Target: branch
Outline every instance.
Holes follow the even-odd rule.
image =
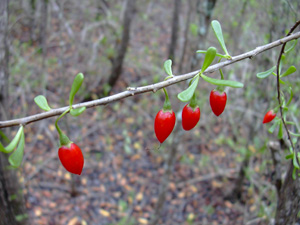
[[[285,42],[282,46],[277,62],[276,69],[277,67],[277,98],[280,108],[281,119],[285,128],[289,140],[292,148],[294,152],[294,145],[292,140],[291,137],[290,133],[287,127],[287,125],[284,119],[283,114],[283,108],[281,103],[280,94],[280,85],[279,78],[280,74],[279,67],[282,55],[284,54],[284,51],[286,44]],[[286,36],[291,36],[292,32],[300,25],[300,20],[295,23]]]
[[[114,95],[95,100],[77,104],[72,106],[75,110],[77,108],[84,107],[89,108],[101,105],[105,105],[109,103],[117,101],[128,97],[147,92],[155,92],[160,89],[189,79],[195,76],[201,70],[197,70],[186,74],[175,76],[173,78],[158,83],[140,87],[128,87],[127,90]],[[229,65],[248,58],[252,59],[252,58],[261,53],[268,50],[286,43],[292,40],[300,38],[300,32],[296,33],[288,36],[265,45],[257,47],[253,50],[233,57],[229,60],[222,62],[216,64],[207,68],[205,73],[211,73]],[[51,117],[57,116],[63,113],[69,106],[53,109],[47,112],[45,112],[18,119],[11,120],[5,121],[0,121],[0,128],[10,127],[17,126],[21,124],[24,126],[30,123],[45,119]]]

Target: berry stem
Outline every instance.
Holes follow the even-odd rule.
[[[165,94],[165,101],[163,107],[163,109],[164,113],[166,111],[172,111],[171,105],[167,91],[164,87],[163,90]]]
[[[58,121],[66,114],[70,111],[70,107],[58,117],[55,123],[55,126],[59,134],[60,145],[63,146],[68,146],[72,143],[69,139],[62,131],[58,125]]]
[[[197,106],[197,101],[195,91],[190,101],[189,106],[195,110],[195,109]]]

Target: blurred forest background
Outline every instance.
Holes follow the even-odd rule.
[[[73,176],[64,169],[57,156],[58,136],[54,126],[54,117],[25,126],[26,146],[22,167],[8,173],[14,183],[10,185],[20,191],[9,196],[13,200],[20,198],[22,213],[16,217],[20,224],[65,224],[69,225],[86,224],[104,225],[109,224],[127,225],[140,224],[186,225],[199,224],[268,224],[274,222],[277,200],[273,151],[279,152],[279,162],[282,166],[282,175],[286,172],[285,152],[269,148],[277,143],[277,135],[267,133],[270,125],[262,126],[262,120],[266,111],[276,106],[276,79],[272,76],[263,80],[258,80],[255,74],[275,66],[279,52],[279,47],[222,69],[225,77],[242,82],[246,85],[241,89],[226,88],[228,100],[224,113],[216,118],[209,105],[209,92],[216,87],[200,82],[197,92],[202,117],[196,128],[186,133],[182,128],[180,120],[183,104],[175,96],[187,86],[187,81],[167,87],[173,108],[177,116],[177,124],[172,134],[160,148],[153,129],[155,115],[162,108],[164,96],[162,91],[135,96],[104,106],[89,109],[77,119],[67,115],[60,123],[62,128],[82,150],[85,158],[85,165],[81,176]],[[162,81],[166,76],[162,68],[164,60],[173,58],[173,73],[177,75],[200,69],[203,60],[195,51],[213,46],[222,52],[210,26],[211,20],[216,19],[220,21],[229,53],[234,56],[281,38],[300,17],[300,2],[296,0],[227,0],[72,0],[9,0],[8,4],[7,41],[9,56],[9,97],[5,104],[6,112],[1,114],[1,120],[20,118],[41,112],[32,99],[39,94],[47,96],[50,106],[56,108],[67,105],[70,88],[75,75],[81,71],[85,76],[85,81],[74,102],[87,101],[123,91],[128,87],[142,86]],[[297,76],[290,76],[289,80],[296,94],[291,107],[292,120],[299,124],[300,80]],[[299,44],[286,60],[299,69]],[[10,137],[16,132],[15,128],[3,129]],[[1,154],[3,167],[7,159]],[[211,77],[220,77],[217,72]],[[2,7],[6,0],[1,0]]]

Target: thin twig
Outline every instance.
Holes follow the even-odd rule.
[[[277,76],[277,97],[278,103],[280,107],[280,111],[281,119],[282,121],[288,136],[288,138],[290,142],[291,146],[294,152],[294,145],[292,141],[290,133],[287,127],[287,125],[283,117],[283,111],[281,103],[280,94],[280,85],[279,78],[280,74],[279,67],[282,55],[283,55],[285,47],[287,42],[284,42],[282,46],[280,52],[277,62],[276,70]],[[300,20],[295,23],[286,36],[291,36],[292,32],[297,28],[300,23]]]
[[[160,89],[189,79],[193,77],[201,71],[199,70],[181,75],[175,76],[173,78],[158,83],[140,87],[129,88],[125,91],[110,96],[95,100],[77,104],[72,106],[75,110],[77,108],[84,107],[89,108],[101,105],[105,105],[109,103],[117,101],[128,97],[147,92],[155,92]],[[253,50],[233,57],[229,60],[215,64],[215,65],[208,67],[205,73],[211,73],[231,64],[235,63],[242,60],[249,58],[251,59],[257,55],[263,52],[278,46],[286,43],[292,40],[300,38],[300,32],[296,33],[288,36],[265,45],[257,47]],[[24,125],[51,117],[57,116],[63,113],[68,107],[67,106],[56,109],[53,109],[47,112],[45,112],[18,119],[11,120],[5,121],[0,121],[0,128],[10,127],[17,126],[21,124]]]
[[[187,185],[189,185],[205,181],[211,180],[217,178],[221,176],[224,177],[224,176],[229,177],[233,175],[235,173],[239,171],[239,168],[232,168],[230,169],[223,169],[220,171],[208,174],[198,177],[185,181],[181,182],[176,185],[177,188],[181,188]]]

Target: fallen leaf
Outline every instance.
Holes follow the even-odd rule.
[[[110,215],[110,213],[108,211],[101,209],[99,211],[101,215],[103,215],[105,217],[109,217]]]

